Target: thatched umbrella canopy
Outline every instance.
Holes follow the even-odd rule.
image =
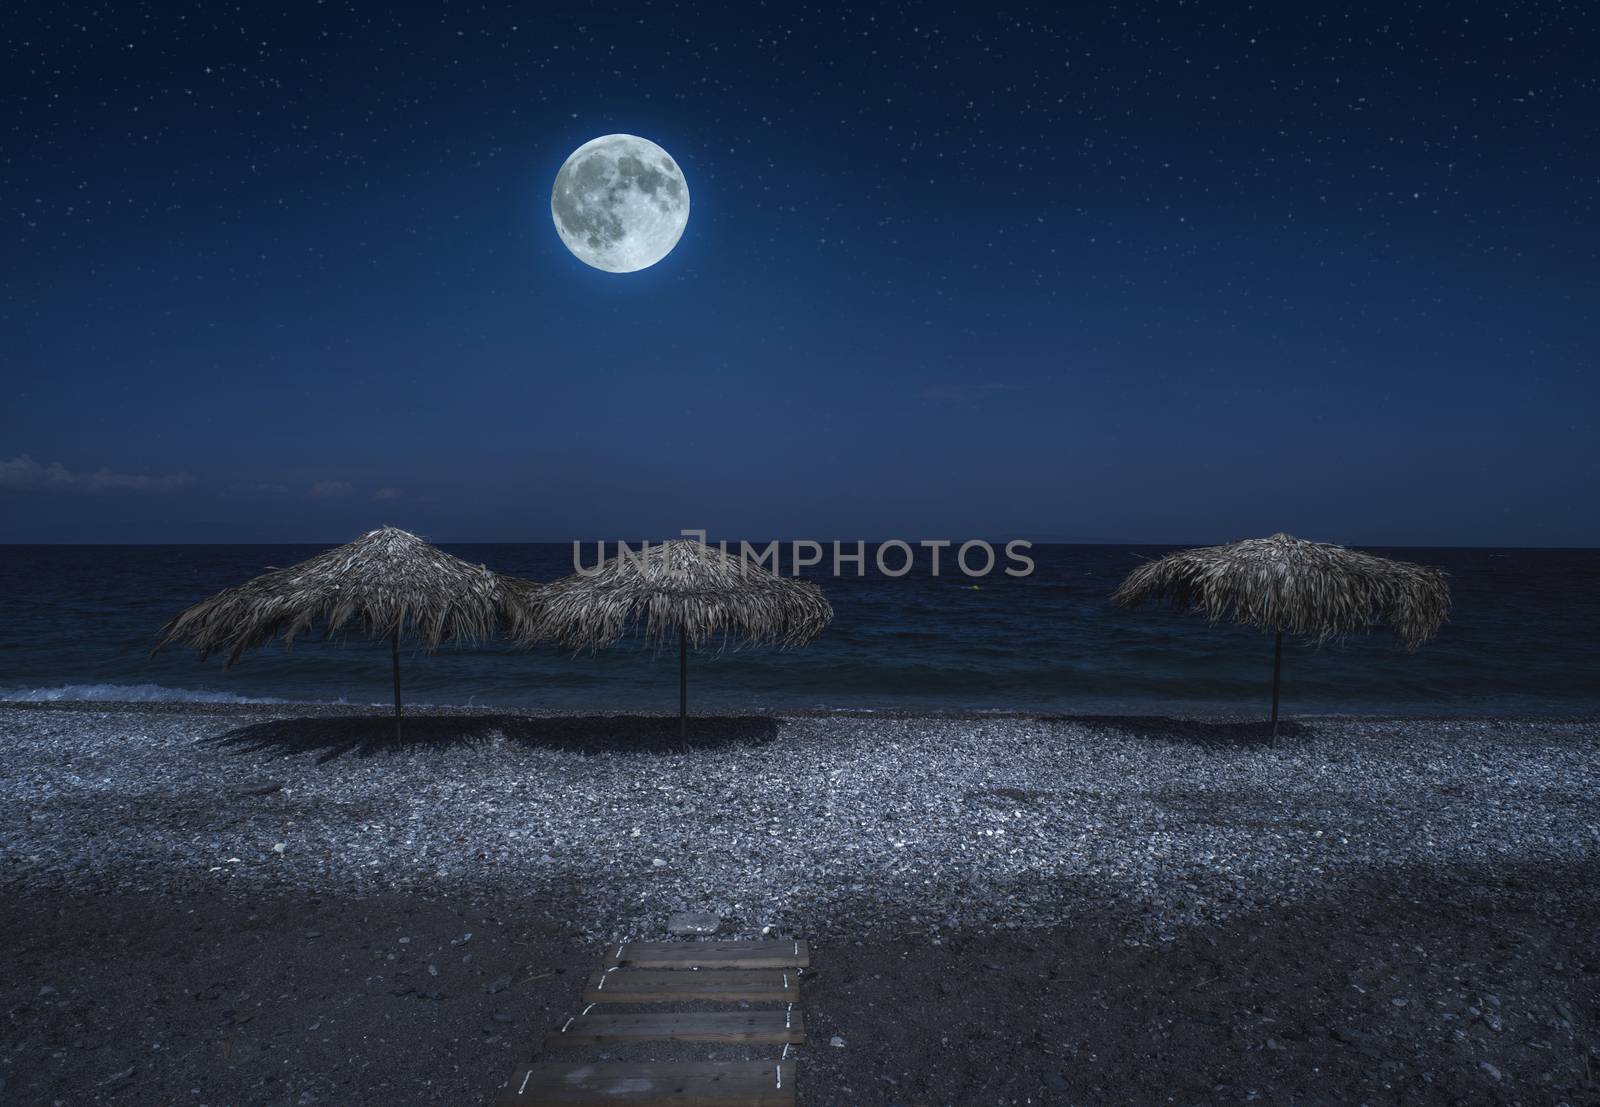
[[[595,650],[615,643],[631,628],[658,647],[677,642],[680,664],[680,734],[686,733],[687,693],[686,667],[688,647],[701,648],[714,639],[723,647],[741,648],[754,645],[801,646],[815,638],[832,618],[832,607],[814,583],[779,576],[763,566],[695,540],[680,539],[623,551],[599,566],[547,584],[513,633],[527,645],[552,639],[568,650]]]
[[[1407,649],[1413,651],[1438,631],[1449,615],[1451,601],[1445,574],[1436,569],[1384,558],[1330,544],[1311,542],[1280,533],[1268,537],[1178,552],[1144,564],[1128,575],[1113,597],[1127,608],[1149,601],[1165,601],[1174,609],[1204,615],[1213,623],[1225,620],[1257,627],[1275,633],[1272,722],[1276,737],[1283,634],[1300,635],[1316,643],[1387,624]]]
[[[270,571],[188,608],[163,627],[155,649],[178,642],[199,650],[202,660],[213,654],[225,655],[225,668],[233,665],[245,651],[282,636],[287,646],[307,631],[319,631],[324,639],[341,639],[354,630],[374,640],[387,638],[391,644],[397,736],[401,711],[398,641],[407,634],[429,653],[445,641],[472,642],[487,638],[536,609],[539,585],[499,574],[444,553],[410,532],[386,526],[296,565]]]

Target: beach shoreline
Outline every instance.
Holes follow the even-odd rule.
[[[869,706],[804,706],[751,704],[716,704],[710,712],[691,711],[691,720],[696,717],[761,716],[813,719],[834,718],[979,721],[998,719],[1058,721],[1170,720],[1174,722],[1225,723],[1246,727],[1268,721],[1261,706],[1159,705],[1144,710],[1130,704],[1117,709],[1076,711],[1033,709],[923,707],[899,705]],[[233,701],[80,699],[0,699],[0,712],[36,709],[81,712],[115,711],[129,714],[314,717],[318,716],[392,718],[392,704],[377,699],[370,703],[339,701],[265,699]],[[1522,711],[1503,713],[1464,710],[1448,713],[1397,711],[1294,711],[1285,705],[1281,716],[1286,722],[1345,721],[1443,723],[1574,724],[1600,726],[1600,712],[1581,710]],[[559,705],[406,703],[403,718],[429,716],[563,718],[575,716],[678,719],[675,711],[642,709],[634,705],[612,709]]]
[[[350,705],[7,704],[0,712],[0,898],[13,952],[3,996],[17,1035],[0,1074],[22,1102],[481,1102],[575,1006],[582,967],[620,937],[663,937],[667,912],[694,907],[719,913],[730,937],[754,938],[766,927],[816,944],[800,1090],[802,1104],[1222,1101],[1584,1102],[1600,1069],[1600,728],[1593,719],[1294,717],[1274,749],[1259,719],[792,713],[700,719],[683,750],[673,716],[517,714],[475,709],[418,713],[397,747],[390,718]]]

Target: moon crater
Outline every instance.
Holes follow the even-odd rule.
[[[571,154],[558,172],[551,195],[552,220],[564,244],[581,262],[608,272],[633,272],[656,264],[675,247],[686,225],[690,204],[686,181],[676,162],[659,145],[634,135],[614,134],[592,139]]]

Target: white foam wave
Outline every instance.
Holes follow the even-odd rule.
[[[234,704],[270,704],[287,702],[280,699],[263,697],[248,697],[229,692],[180,689],[147,683],[135,685],[105,684],[78,684],[49,688],[20,689],[0,692],[0,702],[25,703],[38,703],[63,701],[172,702]]]

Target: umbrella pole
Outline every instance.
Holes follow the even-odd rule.
[[[1271,724],[1273,745],[1276,746],[1278,737],[1279,706],[1282,642],[1282,631],[1277,631],[1274,655]]]
[[[686,742],[687,692],[687,682],[686,669],[687,657],[686,634],[685,630],[680,630],[680,741]]]
[[[398,644],[398,624],[391,634],[394,699],[395,735],[397,741],[401,740],[401,723],[402,707]]]

